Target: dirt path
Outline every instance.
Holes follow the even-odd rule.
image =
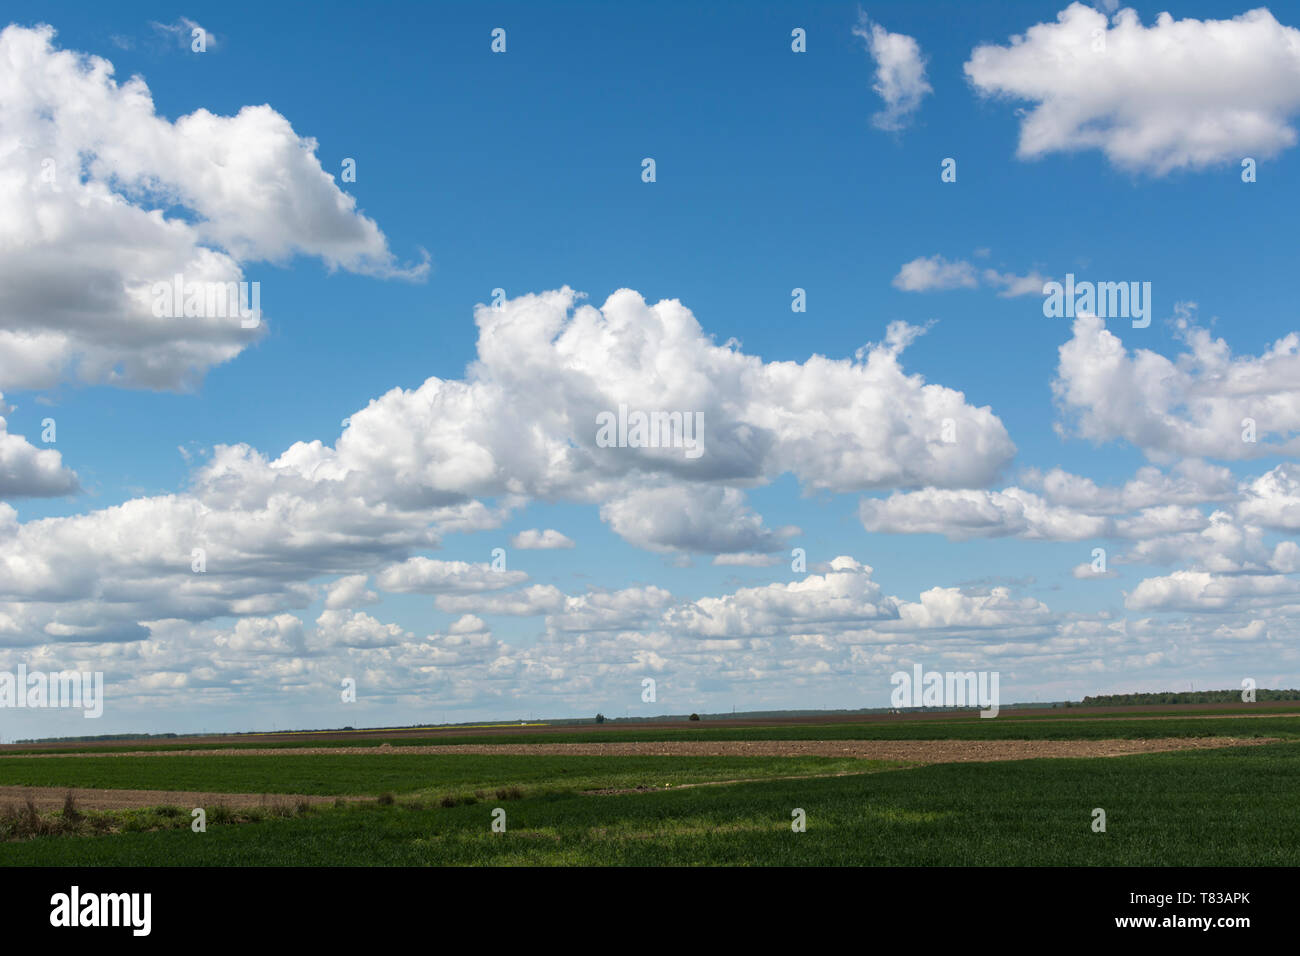
[[[976,762],[1061,757],[1101,757],[1172,751],[1213,749],[1279,742],[1279,738],[1198,737],[1174,738],[1089,740],[837,740],[833,741],[791,740],[498,744],[387,747],[326,747],[229,749],[30,755],[34,759],[49,757],[150,757],[234,755],[280,757],[307,755],[458,755],[677,756],[741,756],[774,757],[817,756],[909,761],[916,763]],[[0,760],[17,758],[1,755]]]
[[[40,811],[63,808],[66,795],[72,792],[77,808],[83,810],[110,810],[165,806],[176,806],[188,810],[201,807],[209,811],[220,804],[232,808],[294,806],[300,802],[333,804],[337,797],[281,794],[218,793],[156,790],[94,789],[58,787],[0,786],[0,806],[8,804],[22,806],[30,796]],[[344,797],[351,800],[373,798]]]

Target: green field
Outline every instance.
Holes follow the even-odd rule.
[[[591,796],[563,793],[454,806],[352,805],[315,811],[296,818],[211,827],[201,835],[183,829],[93,837],[48,837],[0,846],[0,862],[7,864],[130,865],[472,865],[476,864],[977,865],[1170,865],[1291,866],[1300,864],[1300,742],[1247,748],[1110,758],[1043,760],[934,766],[855,776],[759,782],[615,796]],[[507,813],[507,832],[490,832],[490,811],[499,804]],[[807,811],[807,832],[792,833],[790,822],[795,807]],[[1107,832],[1091,831],[1092,810],[1100,806],[1107,812]],[[548,773],[521,763],[507,773]]]
[[[472,795],[476,790],[493,791],[501,787],[519,787],[530,795],[591,789],[677,786],[691,782],[872,771],[903,764],[850,758],[673,756],[615,757],[528,755],[470,755],[378,754],[354,755],[312,754],[288,756],[223,755],[203,756],[7,758],[0,761],[0,785],[319,795]]]
[[[8,756],[0,759],[0,785],[23,787],[199,791],[221,794],[336,796],[340,800],[313,805],[293,800],[237,810],[218,802],[208,810],[208,832],[190,832],[190,807],[76,812],[26,809],[19,797],[0,804],[0,865],[500,865],[504,864],[765,865],[1172,865],[1291,866],[1300,864],[1300,718],[1274,716],[1147,719],[1071,715],[1070,719],[983,720],[952,716],[933,720],[747,727],[620,728],[394,740],[391,752],[284,754],[210,754]],[[922,766],[903,762],[824,756],[654,756],[413,753],[402,744],[784,740],[1086,740],[1217,736],[1281,738],[1282,742],[1248,747],[1100,758],[1040,759]],[[791,831],[791,812],[806,810],[807,832]],[[491,832],[492,811],[506,811],[506,833]],[[1093,808],[1106,811],[1106,833],[1092,832]],[[378,746],[382,740],[338,742]]]
[[[1268,716],[1254,717],[1218,716],[1209,708],[1203,717],[1176,716],[1157,719],[1136,719],[1127,715],[1012,718],[1005,714],[995,719],[948,718],[869,723],[774,725],[751,727],[712,727],[703,722],[678,728],[538,731],[524,734],[478,734],[331,740],[312,738],[283,742],[241,741],[237,743],[118,745],[106,747],[85,744],[73,749],[23,748],[20,753],[57,754],[94,750],[99,753],[218,749],[266,749],[343,747],[414,746],[444,746],[462,744],[503,744],[645,742],[689,740],[730,741],[759,740],[994,740],[1009,739],[1048,740],[1226,736],[1247,737],[1300,737],[1300,717]]]

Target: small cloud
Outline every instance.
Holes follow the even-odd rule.
[[[534,529],[528,529],[513,536],[510,541],[511,546],[518,549],[533,550],[568,549],[575,547],[575,543],[565,535],[553,529],[548,529],[541,531]]]
[[[986,269],[983,274],[985,284],[996,287],[1001,286],[998,296],[1006,298],[1028,295],[1043,295],[1043,285],[1050,280],[1036,271],[1031,271],[1028,275],[1018,276],[1012,273],[1000,273],[992,269]]]
[[[720,554],[715,556],[712,563],[716,566],[770,567],[776,564],[781,560],[779,556],[772,554],[741,552],[742,553]]]
[[[1085,562],[1072,568],[1071,573],[1074,578],[1079,579],[1108,579],[1118,577],[1118,572],[1112,569],[1101,571],[1096,570],[1090,562]]]
[[[449,626],[449,633],[456,635],[475,633],[481,633],[487,630],[487,626],[483,619],[473,614],[464,614]]]
[[[938,254],[930,257],[920,257],[904,264],[892,281],[893,286],[903,291],[916,292],[942,291],[960,288],[974,289],[982,285],[998,289],[998,296],[1005,298],[1043,294],[1043,286],[1049,279],[1035,270],[1021,276],[1011,272],[1003,273],[989,267],[979,271],[967,260],[947,260]],[[987,250],[977,250],[976,255],[987,254]]]
[[[965,260],[949,261],[939,255],[928,257],[920,257],[904,264],[891,283],[902,291],[922,292],[960,288],[974,288],[978,286],[978,278],[973,266]]]
[[[174,39],[179,47],[187,51],[191,51],[197,38],[201,35],[203,40],[205,52],[215,51],[221,44],[216,35],[191,19],[182,16],[177,22],[168,24],[151,21],[152,28],[160,35]]]
[[[909,125],[924,96],[933,91],[926,79],[926,62],[915,39],[907,35],[891,33],[872,21],[860,10],[859,21],[852,32],[863,40],[876,65],[876,81],[873,88],[885,103],[885,109],[873,115],[871,124],[885,131],[900,131]]]

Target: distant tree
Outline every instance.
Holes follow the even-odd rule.
[[[689,718],[692,721],[698,721],[702,718],[696,713],[692,713]]]
[[[603,714],[598,713],[595,719],[596,723],[600,724],[604,722],[605,718]]]

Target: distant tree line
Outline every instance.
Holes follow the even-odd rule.
[[[1145,693],[1086,696],[1078,706],[1102,706],[1164,704],[1240,703],[1242,699],[1242,689]],[[1260,688],[1255,691],[1256,702],[1300,700],[1300,689],[1269,690]]]
[[[59,737],[20,739],[15,740],[14,744],[33,744],[59,742],[88,742],[122,740],[155,739],[167,739],[176,738],[181,735],[174,733],[160,733],[156,734],[138,733],[121,733],[117,734]]]

